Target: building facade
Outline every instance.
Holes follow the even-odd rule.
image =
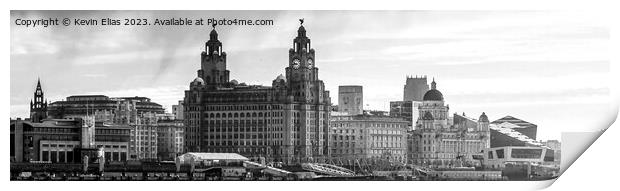
[[[209,40],[205,45],[205,50],[201,55],[201,67],[197,72],[198,76],[190,84],[190,89],[185,91],[185,97],[183,101],[183,117],[186,125],[185,142],[185,152],[230,152],[239,153],[248,157],[261,156],[273,161],[294,162],[323,159],[329,156],[328,135],[329,114],[331,103],[330,97],[318,75],[318,69],[315,65],[315,52],[303,26],[299,26],[297,36],[293,41],[293,46],[289,51],[289,63],[285,69],[286,75],[280,75],[274,80],[271,87],[267,86],[248,85],[244,83],[239,83],[235,80],[229,80],[229,72],[226,68],[226,55],[219,40],[215,29],[211,31]]]
[[[463,165],[481,165],[479,161],[482,157],[482,150],[488,147],[490,138],[488,117],[484,113],[477,119],[473,119],[463,115],[454,114],[451,121],[448,115],[449,110],[449,106],[445,105],[443,95],[436,87],[434,80],[431,84],[431,89],[425,93],[421,106],[418,108],[420,115],[417,122],[417,126],[415,130],[411,131],[410,140],[411,147],[409,151],[412,158],[411,162],[416,164],[431,165],[437,167],[445,167]]]
[[[180,100],[177,105],[172,105],[172,113],[175,117],[175,119],[183,120],[183,102],[184,101]]]
[[[159,159],[164,160],[174,160],[175,157],[181,154],[183,154],[185,130],[183,120],[175,119],[160,119],[157,124],[157,131],[158,135],[157,146],[158,150],[157,153]]]
[[[127,125],[110,125],[95,121],[95,117],[87,114],[76,118],[67,117],[63,119],[48,119],[47,101],[44,101],[44,93],[41,87],[40,79],[38,81],[34,96],[30,109],[31,117],[26,120],[19,119],[11,120],[10,127],[10,153],[12,162],[22,162],[43,161],[55,163],[66,163],[79,162],[83,154],[82,150],[94,150],[102,149],[107,160],[112,161],[123,161],[127,159],[130,139],[129,134],[131,128]]]
[[[417,121],[419,116],[419,112],[418,108],[421,106],[422,102],[420,101],[391,101],[390,104],[390,110],[389,115],[392,117],[397,117],[402,118],[408,122],[409,131],[410,130],[414,130],[416,126],[415,125]]]
[[[421,77],[415,76],[416,77],[407,76],[406,83],[404,87],[403,101],[421,101],[423,100],[423,96],[429,89],[426,76]]]
[[[21,162],[44,161],[55,163],[72,163],[77,162],[81,159],[79,149],[95,149],[102,148],[105,153],[105,160],[110,161],[124,161],[128,159],[129,135],[130,127],[126,125],[106,125],[99,123],[90,122],[79,117],[78,119],[48,119],[38,122],[27,121],[19,119],[11,121],[11,162]]]
[[[331,129],[331,147],[332,159],[344,161],[349,160],[374,159],[384,159],[396,161],[406,161],[407,142],[407,122],[400,118],[395,118],[383,116],[359,115],[341,115],[337,116],[332,116],[330,123]]]
[[[128,159],[132,160],[157,159],[157,116],[164,114],[164,109],[161,105],[151,101],[151,99],[146,97],[117,97],[113,98],[103,95],[74,95],[66,98],[66,101],[57,101],[50,104],[48,109],[50,117],[58,119],[69,118],[83,118],[86,116],[92,116],[96,122],[109,125],[129,125],[131,128],[128,135],[131,139],[129,147]]]
[[[363,114],[363,86],[339,86],[338,99],[338,111],[347,113],[351,115],[358,115]]]

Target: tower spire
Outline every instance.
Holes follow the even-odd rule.
[[[436,83],[434,79],[434,78],[433,76],[433,81],[431,83],[431,89],[436,89]]]
[[[37,123],[46,118],[47,118],[47,101],[45,100],[39,77],[38,76],[37,82],[37,86],[34,93],[34,100],[31,99],[30,110],[30,117],[31,121]]]

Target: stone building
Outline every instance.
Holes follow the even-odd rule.
[[[41,86],[40,79],[37,80],[37,85],[34,94],[34,100],[35,101],[31,100],[30,105],[30,118],[32,122],[36,122],[37,123],[42,121],[42,120],[47,118],[47,102],[46,98],[44,101],[44,93]]]
[[[184,101],[180,100],[177,105],[172,105],[172,113],[175,117],[175,119],[182,120],[183,120],[183,102]]]
[[[157,154],[159,159],[164,160],[174,160],[175,157],[181,154],[183,154],[185,130],[183,120],[177,119],[171,118],[173,119],[162,119],[158,120],[157,127],[157,150],[158,148]]]
[[[338,99],[338,111],[347,113],[351,115],[358,115],[363,114],[363,86],[356,86],[350,85],[352,86],[339,86]]]
[[[183,114],[186,127],[185,147],[187,152],[230,152],[239,153],[247,157],[262,156],[268,160],[290,162],[323,159],[329,155],[328,142],[328,126],[331,101],[323,83],[319,78],[315,60],[315,50],[311,48],[311,44],[304,27],[300,26],[289,53],[289,62],[285,70],[287,74],[277,76],[272,82],[272,86],[247,85],[236,80],[229,80],[229,72],[226,67],[227,63],[226,54],[223,49],[215,29],[211,31],[210,38],[205,45],[205,50],[201,54],[201,67],[197,72],[197,76],[190,84],[183,101]]]
[[[385,159],[395,161],[406,161],[407,142],[407,123],[402,119],[383,116],[359,115],[337,115],[331,117],[330,121],[331,131],[331,155],[333,160],[341,160],[380,159]]]
[[[412,162],[416,164],[431,165],[438,167],[442,167],[466,165],[480,165],[479,161],[482,157],[482,150],[489,147],[489,141],[490,137],[488,116],[484,113],[477,119],[470,118],[464,115],[454,114],[451,121],[448,115],[449,110],[449,106],[445,105],[443,95],[436,87],[434,80],[431,84],[431,89],[425,93],[422,103],[418,109],[420,114],[417,123],[416,129],[410,132],[409,141],[412,145],[409,150]]]

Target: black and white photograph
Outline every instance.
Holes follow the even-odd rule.
[[[327,10],[10,10],[10,181],[144,181],[244,181],[308,182],[315,181],[380,181],[384,182],[453,181],[556,181],[591,143],[574,142],[579,138],[597,139],[613,122],[617,113],[611,91],[610,28],[606,22],[590,12],[550,10],[411,10],[407,11]]]

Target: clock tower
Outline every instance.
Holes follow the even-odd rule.
[[[294,97],[294,102],[317,103],[323,102],[323,97],[321,92],[325,90],[323,84],[318,78],[318,69],[315,65],[315,50],[311,48],[311,40],[307,37],[305,29],[303,25],[303,20],[300,20],[302,24],[299,28],[297,37],[293,41],[293,46],[289,51],[289,65],[286,69],[286,77],[289,84],[288,89],[288,93]]]
[[[215,30],[215,25],[213,25],[213,29],[210,33],[210,39],[206,42],[205,47],[205,51],[201,55],[201,68],[198,72],[198,77],[202,78],[207,86],[221,86],[224,84],[229,82],[229,72],[226,68],[226,54],[227,53],[223,52],[222,45],[218,38],[218,34]]]

